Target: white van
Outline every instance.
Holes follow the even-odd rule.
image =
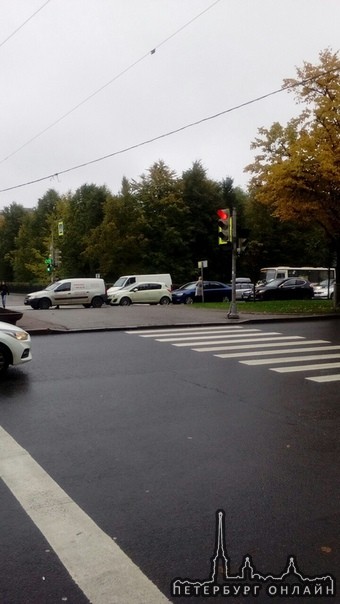
[[[122,289],[139,282],[159,282],[164,283],[170,290],[172,285],[172,279],[170,274],[145,274],[143,275],[128,275],[122,276],[107,290],[108,302],[111,295],[120,289]]]
[[[106,300],[106,288],[104,280],[99,278],[75,278],[71,279],[62,279],[50,285],[44,290],[33,292],[27,295],[24,301],[24,305],[29,305],[34,309],[48,309],[52,306],[71,305],[80,304],[87,308],[91,306],[95,308],[101,307]]]

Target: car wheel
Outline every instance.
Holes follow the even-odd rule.
[[[0,345],[0,374],[1,374],[5,373],[10,363],[10,358],[8,350],[4,347]]]
[[[189,296],[185,299],[184,303],[187,304],[192,304],[193,302],[193,298]]]
[[[99,308],[103,305],[103,301],[101,297],[97,296],[95,296],[92,300],[91,304],[93,308]]]
[[[170,304],[170,300],[167,296],[163,296],[160,300],[159,304],[162,305],[168,305]]]
[[[123,306],[127,306],[131,305],[131,300],[127,297],[123,297],[122,299],[121,297],[121,301],[120,299],[119,305]]]
[[[41,310],[47,310],[49,309],[51,305],[51,301],[47,298],[43,298],[39,301],[38,306],[38,308]]]

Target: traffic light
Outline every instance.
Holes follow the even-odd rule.
[[[237,254],[239,255],[247,251],[247,248],[248,240],[244,238],[238,238],[237,243]]]
[[[49,257],[45,259],[46,269],[48,273],[51,273],[53,270],[53,262],[51,257]]]
[[[55,249],[54,256],[54,266],[58,267],[61,266],[62,260],[62,254],[61,250],[57,249]]]
[[[231,218],[229,209],[220,209],[216,211],[219,218],[218,223],[218,244],[221,245],[229,243],[232,239],[231,234]]]

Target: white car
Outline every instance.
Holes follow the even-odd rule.
[[[25,330],[12,324],[0,321],[0,374],[3,374],[7,369],[9,365],[18,365],[32,360],[31,347],[31,337]]]
[[[334,290],[335,278],[334,280],[330,280],[329,284],[329,288],[328,285],[328,279],[327,279],[323,281],[318,285],[314,286],[313,285],[314,293],[314,298],[322,299],[326,299],[328,298],[333,299],[334,294]]]
[[[253,286],[251,282],[236,282],[236,300],[243,300],[244,298],[244,293],[246,296],[253,291]]]
[[[170,304],[172,300],[171,295],[171,290],[166,284],[158,282],[142,282],[140,283],[136,283],[127,287],[114,292],[110,295],[108,294],[107,300],[110,305],[115,305],[128,306],[132,304],[157,304],[166,305]]]

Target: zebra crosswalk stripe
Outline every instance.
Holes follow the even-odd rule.
[[[231,333],[236,330],[239,331],[262,331],[257,328],[250,328],[246,329],[239,326],[229,326],[224,327],[218,326],[212,326],[210,327],[203,327],[199,328],[195,327],[189,328],[185,327],[181,328],[168,329],[138,330],[133,330],[124,332],[132,335],[136,334],[142,337],[147,337],[152,338],[158,335],[162,336],[170,335],[180,335],[194,333],[210,333],[229,332]]]
[[[253,360],[239,361],[242,364],[249,365],[247,366],[266,365],[283,363],[292,362],[297,362],[314,360],[331,359],[339,358],[340,354],[320,354],[316,355],[291,356],[286,357]]]
[[[340,381],[340,374],[329,374],[331,375],[317,376],[311,377],[307,377],[304,379],[311,381],[322,383],[328,382],[339,381]]]
[[[170,342],[188,340],[208,340],[213,337],[216,339],[224,339],[228,340],[236,337],[241,338],[251,337],[254,335],[262,336],[259,330],[249,330],[249,331],[235,334],[231,333],[225,333],[221,332],[207,335],[206,333],[198,335],[197,336],[198,332],[191,334],[183,335],[179,335],[170,337],[166,336],[156,337],[156,341],[166,342]],[[268,332],[269,335],[280,335],[280,332]],[[250,331],[258,333],[248,333]]]
[[[210,352],[228,350],[240,350],[257,348],[276,348],[280,347],[293,346],[298,346],[310,344],[318,344],[329,343],[329,340],[301,340],[296,341],[280,342],[276,341],[268,343],[254,344],[230,346],[231,345],[215,346],[207,347],[193,348],[194,351],[201,352]],[[213,355],[222,358],[229,358],[229,353],[227,354],[219,354]],[[257,354],[266,354],[269,352],[267,351],[262,352],[249,352],[250,355]],[[278,353],[285,352],[283,351],[279,350]],[[275,354],[274,350],[271,354]]]
[[[134,334],[140,335],[147,334],[170,333],[193,331],[198,331],[215,330],[217,331],[227,329],[232,331],[237,330],[243,330],[246,328],[242,325],[213,325],[199,326],[195,325],[189,326],[183,325],[185,326],[180,326],[164,328],[160,327],[161,328],[143,329],[136,329],[128,330],[124,333],[135,335]]]
[[[327,369],[340,368],[340,362],[335,363],[328,363],[308,365],[297,366],[293,366],[277,368],[270,368],[270,370],[280,373],[287,373],[303,371],[320,370]]]
[[[324,347],[316,346],[310,347],[301,347],[296,349],[290,348],[282,351],[281,349],[277,350],[272,350],[268,351],[268,349],[264,350],[251,351],[245,352],[237,352],[229,353],[221,355],[213,355],[221,358],[236,358],[258,356],[263,356],[269,354],[274,355],[286,353],[284,354],[288,354],[293,353],[297,354],[301,352],[312,352],[319,351],[340,349],[340,346],[322,346]],[[202,349],[197,349],[200,351]]]
[[[259,333],[260,337],[246,338],[242,339],[238,339],[222,340],[222,342],[217,340],[210,342],[210,345],[224,344],[233,344],[250,343],[257,342],[257,347],[259,346],[258,342],[263,342],[265,341],[278,340],[278,336],[273,336],[267,337],[267,334],[263,334],[261,337]],[[199,342],[195,341],[185,342],[178,342],[175,340],[173,345],[177,347],[186,347],[199,346]],[[281,339],[290,340],[303,340],[303,336],[280,336],[280,341]],[[235,339],[239,336],[234,336]],[[206,342],[203,343],[206,344]]]

